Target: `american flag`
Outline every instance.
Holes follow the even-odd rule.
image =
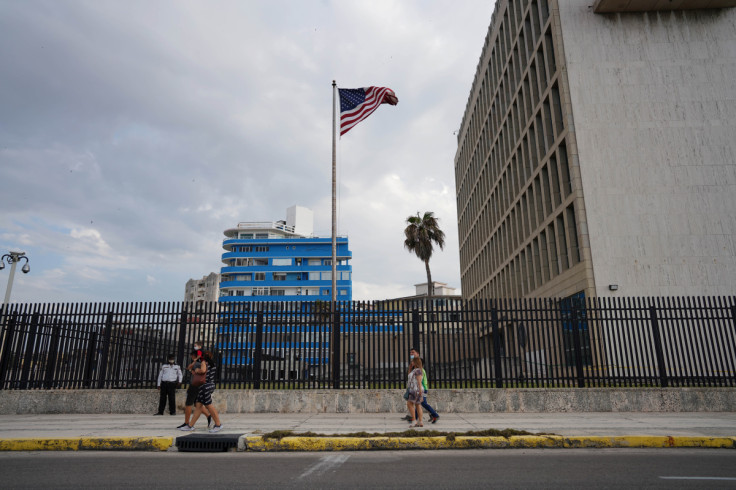
[[[391,88],[370,86],[356,89],[338,89],[340,100],[340,134],[343,135],[364,119],[374,112],[381,104],[386,103],[393,105],[398,104],[398,99]]]

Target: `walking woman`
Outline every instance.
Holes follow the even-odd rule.
[[[195,424],[202,412],[202,407],[205,407],[210,413],[215,424],[213,428],[208,431],[213,434],[220,431],[222,427],[218,412],[212,403],[212,395],[215,390],[215,385],[216,367],[212,359],[212,354],[209,352],[205,352],[202,359],[199,367],[194,370],[195,373],[205,374],[206,380],[205,384],[201,386],[195,402],[195,410],[190,423],[179,429],[183,431],[193,431]]]
[[[408,398],[407,401],[407,406],[409,413],[412,417],[410,427],[423,427],[423,412],[421,404],[423,400],[422,377],[422,360],[417,356],[412,359],[409,367],[407,385]],[[414,419],[415,413],[418,420]]]

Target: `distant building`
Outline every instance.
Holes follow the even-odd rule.
[[[457,295],[455,288],[447,287],[449,286],[445,283],[433,281],[434,296],[453,296]],[[428,291],[428,283],[415,284],[416,296],[426,296]]]
[[[576,302],[586,297],[627,296],[736,295],[736,49],[735,8],[736,0],[621,1],[617,0],[498,0],[488,29],[458,135],[455,165],[462,293],[464,298],[565,297]]]
[[[220,275],[213,272],[199,280],[195,279],[191,279],[186,283],[185,292],[185,302],[190,303],[194,303],[197,307],[201,307],[204,303],[217,302],[219,295],[219,289]]]

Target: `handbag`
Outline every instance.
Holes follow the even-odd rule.
[[[409,389],[407,388],[404,393],[403,396],[404,401],[409,399]]]
[[[191,385],[196,387],[201,386],[206,383],[206,378],[205,373],[193,373],[192,376],[191,381]]]

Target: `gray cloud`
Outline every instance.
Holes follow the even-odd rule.
[[[220,269],[222,231],[240,221],[281,219],[292,203],[313,208],[317,233],[330,234],[331,80],[346,88],[380,84],[394,88],[401,102],[396,107],[384,106],[345,136],[338,145],[340,233],[350,235],[356,299],[376,299],[413,292],[413,284],[426,280],[421,262],[401,248],[404,218],[419,211],[434,210],[447,234],[448,247],[432,259],[433,278],[460,288],[453,166],[455,138],[494,2],[472,1],[453,3],[426,1],[265,2],[255,1],[0,1],[0,172],[0,250],[25,249],[31,258],[32,273],[18,277],[12,298],[17,301],[105,301],[182,300],[185,280]]]

